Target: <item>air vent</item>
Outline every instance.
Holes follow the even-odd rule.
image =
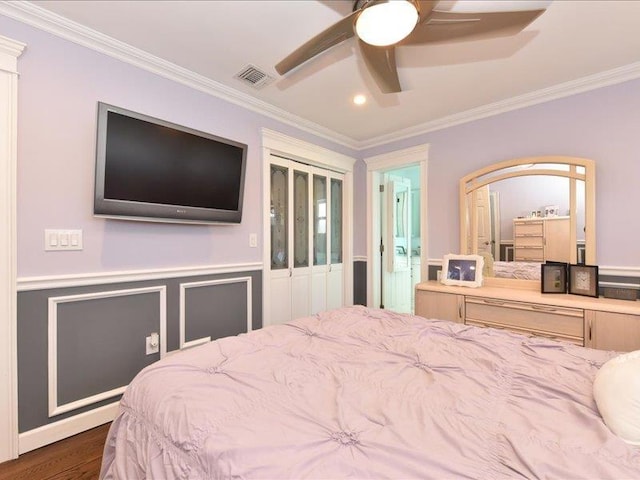
[[[235,77],[244,82],[258,89],[263,87],[269,83],[274,79],[268,75],[264,72],[256,67],[252,65],[248,65],[239,72]]]

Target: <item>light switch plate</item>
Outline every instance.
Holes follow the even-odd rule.
[[[83,250],[83,239],[82,230],[77,229],[73,230],[69,229],[45,229],[44,237],[45,251],[60,251]]]

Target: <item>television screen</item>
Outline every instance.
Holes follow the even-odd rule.
[[[241,223],[247,145],[239,143],[99,102],[94,213],[101,216],[138,220],[201,223]]]

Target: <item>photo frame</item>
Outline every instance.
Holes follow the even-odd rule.
[[[441,283],[447,285],[456,286],[479,287],[482,285],[482,274],[484,263],[483,257],[479,255],[460,255],[448,254],[443,257],[443,264],[441,278]]]
[[[598,266],[593,265],[575,264],[571,264],[568,268],[568,277],[569,293],[571,294],[595,297],[599,296],[599,278]]]
[[[548,262],[541,265],[541,293],[558,293],[567,294],[567,278],[568,264],[560,262]]]
[[[551,205],[549,206],[545,206],[544,209],[544,216],[547,217],[555,217],[560,215],[560,209],[558,205]]]

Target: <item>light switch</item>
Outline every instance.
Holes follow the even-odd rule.
[[[45,245],[45,251],[59,251],[82,250],[83,248],[82,230],[45,229],[44,241]]]

